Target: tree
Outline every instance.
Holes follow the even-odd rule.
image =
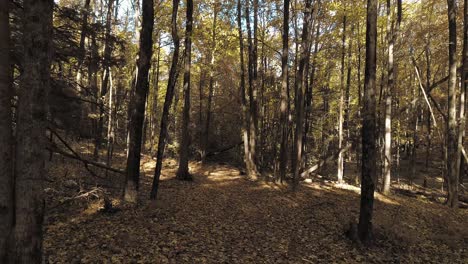
[[[126,180],[124,188],[124,199],[128,202],[136,203],[139,186],[140,162],[142,138],[142,133],[145,111],[145,105],[148,92],[148,75],[151,64],[152,50],[153,42],[152,38],[154,19],[154,13],[153,0],[143,0],[142,5],[142,26],[140,36],[140,48],[137,63],[137,77],[135,85],[135,93],[130,104],[131,109],[130,113],[129,134],[129,146],[127,160],[127,169]]]
[[[387,195],[390,190],[391,177],[392,155],[391,151],[392,149],[392,128],[391,124],[392,120],[392,94],[395,88],[395,81],[394,52],[394,47],[401,21],[401,0],[397,0],[397,24],[394,30],[394,22],[392,18],[392,9],[391,0],[387,0],[387,29],[388,51],[388,63],[387,67],[388,73],[387,88],[385,102],[385,117],[384,140],[384,161],[383,184],[382,192]]]
[[[369,244],[372,240],[372,221],[375,185],[376,181],[377,166],[376,161],[377,154],[376,141],[376,63],[377,21],[377,0],[367,0],[367,7],[366,52],[364,93],[362,115],[362,149],[361,188],[360,211],[358,229],[358,236],[361,242]]]
[[[308,62],[310,55],[310,36],[309,31],[312,27],[312,0],[306,0],[302,35],[301,50],[301,55],[299,63],[299,68],[296,77],[297,86],[296,97],[296,129],[294,137],[294,151],[295,159],[294,168],[293,190],[295,190],[299,182],[300,172],[302,165],[303,149],[303,145],[302,141],[303,137],[304,109],[305,82],[307,78],[305,76],[306,63]]]
[[[172,29],[172,36],[174,47],[173,56],[169,74],[169,79],[168,81],[166,95],[164,103],[160,126],[159,140],[158,144],[156,165],[155,170],[150,197],[150,199],[155,200],[157,197],[157,195],[162,166],[162,161],[166,142],[167,134],[168,123],[169,113],[171,107],[174,94],[174,90],[176,85],[177,77],[177,68],[179,57],[180,42],[178,34],[177,25],[177,15],[179,4],[179,0],[172,0],[172,17],[171,21]]]
[[[347,22],[346,9],[344,10],[345,14],[343,16],[343,21],[342,44],[341,60],[340,83],[340,91],[339,110],[338,133],[338,146],[339,150],[337,168],[338,166],[337,173],[338,182],[341,183],[343,182],[344,166],[344,154],[341,150],[343,146],[344,136],[343,130],[344,114],[344,85],[345,65],[346,43],[346,30]]]
[[[14,207],[13,192],[14,188],[13,167],[13,146],[11,101],[13,97],[12,76],[12,70],[10,58],[10,38],[9,11],[10,0],[0,0],[0,161],[0,251],[0,262],[6,261],[6,257],[8,240],[13,224]]]
[[[463,144],[466,125],[466,95],[468,87],[468,0],[464,0],[464,8],[463,13],[464,17],[463,38],[462,64],[461,87],[460,97],[459,128],[458,140],[457,157],[457,177],[461,182],[464,172],[460,169],[462,168],[461,163]]]
[[[209,73],[209,88],[207,104],[206,109],[206,119],[205,126],[203,130],[202,139],[202,161],[204,161],[206,157],[208,146],[209,136],[211,121],[211,112],[213,98],[214,86],[214,74],[216,43],[216,27],[218,15],[218,4],[215,0],[213,7],[213,21],[212,25],[211,46],[211,51],[209,57],[210,64]]]
[[[253,162],[252,157],[250,153],[249,142],[249,114],[247,106],[246,94],[245,89],[245,73],[244,50],[244,43],[242,31],[242,18],[241,1],[237,0],[237,22],[239,38],[239,46],[240,54],[239,52],[240,62],[240,85],[239,85],[241,101],[242,113],[242,134],[244,149],[244,160],[246,167],[247,173],[250,173],[252,170]]]
[[[247,30],[248,48],[248,93],[249,103],[248,126],[249,152],[249,166],[247,166],[248,172],[247,171],[248,176],[254,179],[258,177],[259,172],[257,167],[256,144],[257,130],[258,120],[257,113],[258,115],[256,96],[257,98],[256,81],[256,57],[254,44],[252,38],[251,26],[250,17],[250,1],[246,1],[245,12],[245,17]],[[254,23],[254,28],[256,24]],[[255,27],[254,30],[256,32]],[[255,9],[255,3],[254,6]]]
[[[449,67],[448,90],[448,103],[447,140],[447,176],[448,198],[447,203],[450,207],[454,208],[458,207],[458,183],[459,179],[457,174],[458,170],[457,165],[457,146],[458,140],[457,131],[458,127],[457,122],[457,77],[457,62],[456,58],[457,54],[456,17],[456,0],[447,0],[448,8],[449,46]]]
[[[177,172],[176,177],[181,180],[191,180],[192,178],[189,172],[188,164],[189,158],[190,132],[189,134],[190,110],[190,90],[191,82],[190,84],[191,66],[191,47],[193,16],[193,0],[187,0],[186,15],[186,31],[185,36],[184,69],[184,79],[183,83],[184,101],[183,115],[182,126],[182,136],[180,149],[179,156],[179,167]]]
[[[288,73],[289,37],[289,0],[284,0],[283,11],[283,26],[282,37],[283,47],[281,61],[282,68],[281,79],[281,92],[280,113],[281,137],[279,169],[279,179],[281,182],[285,179],[287,163],[288,141],[288,99]]]
[[[54,1],[50,0],[23,0],[23,18],[22,39],[23,51],[21,63],[24,70],[21,75],[18,93],[17,121],[16,132],[17,138],[15,162],[15,215],[14,234],[10,263],[41,263],[42,253],[42,227],[44,211],[44,205],[43,184],[46,173],[45,166],[46,155],[45,151],[46,137],[47,100],[49,92],[50,63],[51,47],[50,42],[52,34],[52,13]]]
[[[107,4],[107,11],[105,29],[104,52],[103,65],[104,69],[101,86],[100,87],[98,100],[99,112],[99,117],[97,127],[97,131],[95,139],[94,158],[99,160],[99,150],[101,146],[103,129],[104,123],[104,98],[108,92],[108,88],[110,80],[110,63],[112,52],[111,35],[114,0],[109,0]]]

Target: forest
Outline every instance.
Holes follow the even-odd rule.
[[[466,134],[466,95],[468,84],[468,0],[89,0],[0,0],[0,263],[402,263],[468,263],[468,162]]]

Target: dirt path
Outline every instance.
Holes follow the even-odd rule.
[[[147,201],[154,162],[149,162],[143,165],[145,175],[142,186],[142,205],[136,209],[125,208],[121,211],[110,215],[97,212],[97,202],[85,210],[75,211],[64,216],[64,212],[49,215],[46,229],[45,246],[46,255],[50,263],[370,263],[468,263],[468,229],[468,218],[467,209],[454,212],[442,206],[411,198],[395,196],[390,198],[380,197],[375,206],[376,245],[368,251],[354,246],[343,234],[350,220],[358,215],[359,197],[355,188],[348,186],[337,187],[330,184],[303,184],[298,192],[294,194],[285,186],[249,181],[234,168],[224,165],[209,165],[191,164],[191,170],[194,174],[194,182],[180,182],[173,179],[175,164],[167,164],[163,174],[158,200],[155,204]]]

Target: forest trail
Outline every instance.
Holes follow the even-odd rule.
[[[330,182],[303,183],[298,192],[292,193],[286,185],[249,181],[235,168],[228,165],[191,163],[194,182],[182,182],[174,179],[177,163],[171,159],[165,162],[157,203],[147,201],[154,165],[154,161],[145,156],[142,166],[143,172],[141,197],[142,205],[135,209],[122,206],[122,210],[112,214],[105,214],[98,211],[102,204],[101,199],[91,199],[84,203],[76,203],[60,210],[48,210],[45,233],[45,255],[50,263],[364,263],[424,263],[428,262],[445,263],[462,263],[468,259],[468,229],[468,210],[453,211],[442,205],[403,196],[384,197],[377,194],[375,209],[376,246],[367,251],[352,244],[344,234],[350,220],[359,214],[359,197],[356,186],[337,186]],[[70,162],[65,163],[70,168]]]

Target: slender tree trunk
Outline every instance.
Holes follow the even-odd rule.
[[[432,133],[431,120],[431,115],[429,110],[428,112],[427,116],[427,120],[426,143],[426,158],[425,162],[426,172],[430,171],[429,170],[430,157],[431,149],[431,137]],[[430,43],[430,36],[427,40],[426,49],[425,47],[426,67],[426,93],[430,93],[429,88],[431,85],[431,80],[432,72],[431,74]],[[426,189],[427,185],[427,172],[424,177],[424,180],[423,185]]]
[[[209,88],[207,104],[206,113],[206,118],[205,127],[203,131],[202,160],[203,161],[205,160],[209,142],[209,134],[211,122],[211,113],[212,101],[214,89],[214,75],[216,43],[216,29],[218,10],[217,4],[215,1],[213,11],[212,38],[210,60],[210,71]]]
[[[244,43],[242,31],[242,17],[241,0],[237,0],[237,22],[239,38],[240,60],[240,92],[242,111],[242,134],[244,149],[244,160],[246,167],[247,174],[252,171],[252,163],[249,145],[249,113],[247,108],[247,104],[245,88],[245,73],[244,50]]]
[[[357,59],[357,69],[358,95],[357,93],[358,105],[357,116],[360,121],[362,117],[362,107],[363,91],[362,87],[361,68],[362,63],[361,62],[362,45],[361,42],[361,28],[358,20],[357,27],[357,46],[358,50]],[[362,141],[356,136],[356,157],[357,163],[356,161],[357,168],[356,166],[357,172],[354,181],[356,185],[359,184],[360,178],[358,174],[361,170],[362,150]]]
[[[309,30],[311,29],[312,21],[312,0],[307,0],[305,5],[301,49],[301,57],[299,63],[299,67],[296,78],[297,78],[297,84],[298,88],[296,92],[296,130],[294,139],[295,149],[294,154],[296,159],[294,170],[294,175],[292,187],[295,191],[299,182],[300,173],[302,165],[302,158],[303,154],[302,152],[302,148],[304,113],[304,102],[305,86],[304,82],[305,78],[305,72],[306,64],[309,58],[310,52]]]
[[[448,198],[447,202],[450,207],[454,208],[458,208],[458,176],[457,159],[458,140],[457,131],[458,127],[457,122],[457,114],[456,110],[457,100],[457,62],[456,58],[457,54],[456,9],[456,0],[447,0],[448,6],[449,43],[449,68],[448,91],[448,107],[447,138],[447,174]]]
[[[189,131],[190,113],[190,94],[191,82],[190,78],[191,72],[191,43],[192,35],[193,13],[193,0],[187,0],[186,15],[186,23],[184,65],[184,81],[183,85],[184,99],[183,115],[182,126],[182,134],[180,150],[179,155],[179,165],[178,170],[176,175],[177,179],[182,180],[191,180],[192,178],[189,172],[188,161],[189,163],[189,155],[190,135]]]
[[[112,22],[112,15],[114,0],[109,0],[107,10],[105,32],[104,55],[104,59],[103,63],[104,71],[101,85],[99,93],[97,100],[99,107],[99,117],[97,127],[97,131],[95,136],[94,158],[99,160],[99,151],[101,146],[103,129],[104,123],[104,98],[107,93],[109,80],[110,70],[110,62],[111,58],[112,48],[110,41]]]
[[[82,10],[82,20],[80,38],[78,55],[77,56],[77,68],[76,77],[77,91],[81,91],[82,79],[81,67],[82,67],[86,53],[85,47],[86,39],[88,28],[88,18],[90,11],[90,0],[86,0],[84,6]]]
[[[280,114],[281,136],[279,170],[279,180],[281,183],[285,180],[287,164],[288,159],[287,155],[288,151],[288,109],[288,73],[289,69],[288,65],[289,45],[289,0],[284,0],[283,11],[283,26],[282,39],[283,43],[282,58],[281,63],[282,61],[281,90]]]
[[[461,163],[463,145],[466,123],[466,113],[465,115],[466,107],[466,94],[468,86],[468,0],[464,0],[464,7],[463,14],[464,18],[463,35],[462,68],[461,82],[460,103],[459,124],[458,137],[457,160],[456,168],[457,168],[457,177],[461,183],[462,182],[464,171],[460,169],[462,168]]]
[[[16,154],[15,205],[14,243],[12,257],[8,263],[41,263],[42,255],[42,247],[44,204],[43,184],[46,173],[45,165],[46,155],[45,149],[46,141],[46,128],[47,104],[50,80],[50,63],[51,47],[50,42],[52,35],[52,20],[53,0],[23,0],[23,51],[22,66],[26,69],[20,77],[20,87],[18,93]]]
[[[388,70],[387,91],[385,101],[385,117],[384,140],[384,162],[383,181],[382,192],[387,195],[390,191],[391,179],[392,155],[391,151],[392,149],[392,125],[391,127],[392,119],[392,95],[394,91],[395,82],[394,84],[395,75],[394,58],[393,51],[399,28],[401,21],[401,0],[397,0],[398,9],[396,29],[394,31],[393,25],[391,0],[387,0],[387,27],[388,49]]]
[[[108,120],[107,135],[107,156],[106,165],[111,168],[111,163],[113,151],[114,140],[115,136],[114,121],[116,113],[114,105],[115,95],[115,89],[113,83],[112,77],[112,73],[109,68],[109,100],[108,104],[109,114]]]
[[[374,193],[377,177],[377,168],[376,123],[376,58],[377,26],[377,0],[367,0],[367,19],[366,42],[365,82],[362,126],[362,145],[361,194],[360,211],[358,229],[358,235],[360,240],[366,244],[371,243],[372,239],[372,222],[374,198]]]
[[[152,114],[152,122],[153,126],[151,134],[151,150],[153,150],[154,145],[156,141],[156,130],[158,108],[159,92],[160,61],[161,47],[161,37],[162,36],[158,35],[158,49],[156,63],[156,73],[154,79],[154,91],[153,95]]]
[[[343,146],[344,136],[343,130],[344,108],[344,84],[345,65],[346,43],[346,34],[347,18],[345,13],[343,16],[343,22],[342,45],[341,63],[340,82],[340,92],[339,109],[338,132],[339,141],[338,144],[338,149],[341,150]],[[343,182],[344,166],[344,153],[341,151],[339,151],[337,165],[337,174],[338,182],[341,183]]]
[[[252,39],[250,20],[249,1],[246,1],[246,12],[245,17],[247,29],[248,43],[248,65],[249,107],[249,153],[250,171],[248,171],[248,176],[253,179],[257,179],[258,175],[256,151],[257,120],[256,89],[256,65],[255,48]]]
[[[0,251],[0,262],[6,262],[6,258],[8,242],[8,238],[12,230],[14,218],[14,198],[13,149],[12,120],[11,101],[13,98],[12,73],[12,69],[10,57],[10,33],[9,18],[10,0],[0,0],[0,161]]]
[[[169,74],[169,79],[168,81],[166,94],[160,126],[159,140],[158,144],[156,165],[155,170],[150,197],[151,200],[156,200],[157,196],[158,189],[162,166],[162,162],[166,141],[168,125],[169,113],[171,108],[172,102],[174,96],[174,92],[177,80],[178,71],[177,68],[179,60],[179,56],[180,42],[178,34],[177,25],[177,14],[180,0],[172,0],[172,18],[171,22],[172,28],[172,37],[174,45],[173,57]]]
[[[124,187],[124,197],[125,201],[136,204],[137,200],[139,186],[140,168],[141,149],[142,141],[142,131],[145,113],[145,107],[149,84],[148,81],[148,75],[151,64],[152,51],[153,41],[152,37],[154,20],[154,5],[153,0],[143,0],[142,5],[142,25],[140,35],[140,40],[139,51],[137,63],[137,76],[135,86],[135,92],[133,98],[133,102],[129,104],[132,108],[130,112],[129,131],[129,144],[127,160],[126,180]]]

